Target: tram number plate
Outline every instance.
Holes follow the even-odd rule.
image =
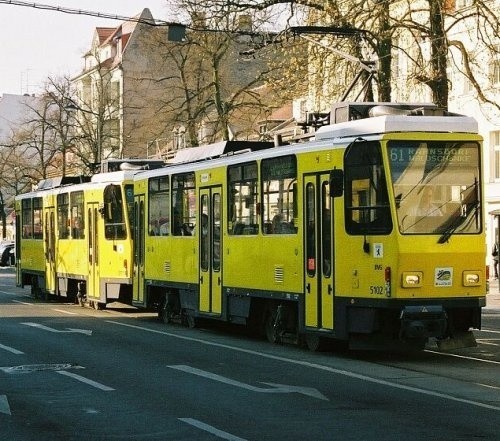
[[[383,295],[384,293],[384,287],[382,286],[375,286],[371,285],[370,288],[370,293],[374,295]]]

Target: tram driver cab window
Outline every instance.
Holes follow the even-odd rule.
[[[370,234],[374,235],[381,234],[389,234],[392,230],[393,226],[390,212],[386,177],[379,143],[356,140],[347,149],[345,155],[345,207],[346,227],[347,233],[355,235]]]

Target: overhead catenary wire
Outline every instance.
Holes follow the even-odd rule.
[[[36,9],[46,10],[63,13],[74,15],[78,15],[89,16],[108,19],[141,23],[153,26],[162,26],[177,25],[180,23],[169,22],[162,20],[158,20],[156,19],[153,21],[139,17],[135,17],[123,16],[115,14],[92,11],[44,4],[15,0],[0,0],[0,4],[8,4],[17,6],[28,7]]]

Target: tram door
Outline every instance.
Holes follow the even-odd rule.
[[[304,264],[305,278],[305,326],[309,327],[332,330],[334,325],[334,280],[332,230],[332,202],[329,190],[329,176],[327,173],[304,176],[304,202],[305,260]]]
[[[88,261],[89,269],[88,273],[87,296],[95,298],[100,298],[100,280],[99,263],[100,265],[99,256],[99,243],[98,234],[99,208],[97,203],[87,203],[87,223],[88,229],[87,233],[88,247]]]
[[[45,288],[47,292],[56,293],[55,259],[55,210],[53,206],[45,208],[44,219],[44,226],[45,230],[44,233],[45,247],[46,277],[46,284]]]
[[[139,195],[135,195],[134,208],[134,213],[135,227],[133,231],[133,245],[134,249],[133,258],[134,259],[133,266],[133,302],[143,303],[144,299],[144,246],[145,248],[144,239],[145,225],[144,194]]]
[[[221,222],[222,218],[221,187],[200,188],[199,213],[199,217],[198,221],[199,229],[199,272],[200,288],[199,311],[216,315],[220,315],[222,307],[222,274],[221,270],[222,258],[221,246],[222,236],[222,227]]]

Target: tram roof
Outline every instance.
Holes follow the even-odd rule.
[[[68,177],[73,179],[52,178],[48,180],[41,181],[37,188],[30,192],[24,193],[16,196],[16,199],[21,199],[29,197],[34,197],[41,196],[52,193],[57,194],[63,193],[67,191],[74,191],[83,190],[91,188],[101,188],[108,184],[116,183],[120,183],[124,181],[132,181],[135,174],[142,170],[126,170],[122,171],[98,173],[89,178],[81,179],[77,177]]]
[[[172,173],[181,173],[215,167],[280,156],[306,151],[312,148],[319,150],[345,147],[349,142],[359,136],[363,136],[366,140],[375,139],[380,139],[382,135],[389,133],[457,133],[478,134],[477,123],[474,118],[459,115],[453,116],[424,116],[386,115],[338,123],[320,128],[316,133],[316,137],[306,142],[299,142],[292,144],[276,146],[256,151],[244,151],[234,155],[214,155],[217,150],[209,146],[188,148],[184,151],[192,151],[192,158],[198,158],[191,162],[185,161],[174,163],[168,163],[161,169],[142,171],[134,176],[134,180]],[[209,156],[203,156],[207,152],[212,152]],[[187,153],[184,159],[188,158]]]
[[[223,141],[212,144],[191,148],[186,148],[178,150],[174,158],[169,163],[173,164],[188,163],[210,158],[220,157],[221,155],[238,154],[247,151],[254,151],[271,148],[274,144],[272,142],[258,141],[245,141]]]
[[[144,170],[137,169],[135,170],[124,170],[109,172],[101,173],[97,173],[91,177],[91,183],[106,183],[121,182],[127,180],[133,180],[134,175]]]
[[[477,122],[474,118],[460,115],[452,116],[424,116],[402,115],[385,115],[368,118],[337,123],[319,128],[315,135],[315,140],[322,140],[367,135],[400,132],[465,133],[478,133],[478,126]]]

